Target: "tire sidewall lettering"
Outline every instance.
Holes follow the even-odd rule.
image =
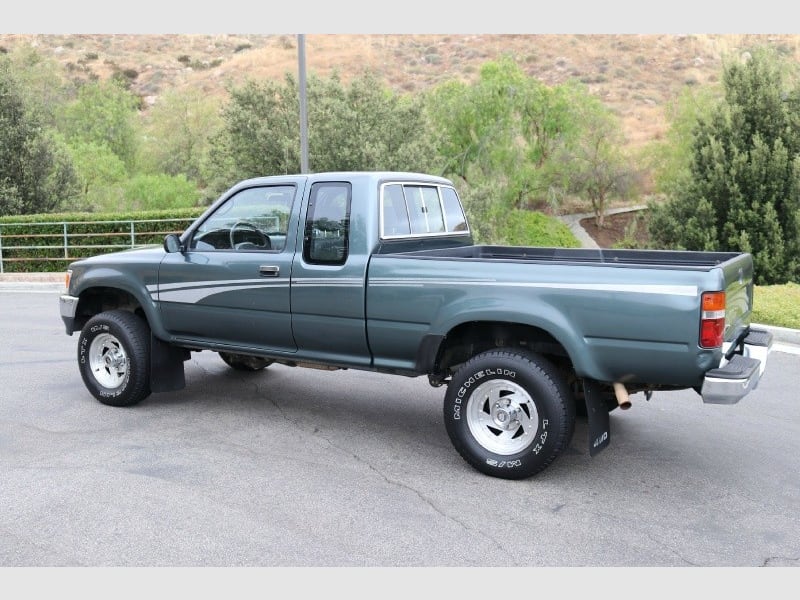
[[[504,380],[513,381],[522,385],[525,377],[518,377],[518,370],[502,366],[478,369],[462,383],[455,395],[453,402],[453,421],[461,420],[462,406],[466,405],[469,400],[471,391],[480,383],[493,380]],[[530,446],[517,455],[499,455],[492,453],[485,453],[485,464],[498,469],[512,469],[524,467],[523,461],[524,457],[529,454],[537,455],[544,449],[546,440],[548,436],[547,429],[549,422],[547,415],[542,415],[540,403],[536,403],[539,414],[539,418],[534,439]]]
[[[478,470],[486,474],[503,478],[518,479],[525,478],[543,469],[563,450],[566,428],[563,418],[570,419],[570,413],[562,407],[570,400],[564,385],[558,379],[554,369],[546,359],[533,353],[499,350],[486,352],[484,361],[480,355],[472,359],[473,367],[455,372],[446,396],[445,407],[446,425],[452,442],[464,459]],[[471,431],[465,412],[473,392],[478,386],[492,380],[506,380],[524,388],[535,405],[538,418],[535,423],[536,429],[529,443],[519,451],[508,455],[497,454],[484,447]]]
[[[104,323],[99,323],[88,328],[87,334],[81,337],[79,344],[79,361],[82,368],[88,368],[87,361],[88,350],[93,340],[101,333],[108,333],[115,336],[125,350],[130,363],[133,359],[129,347],[123,335],[117,331],[112,331],[112,327],[108,324]],[[98,395],[103,398],[112,399],[117,398],[123,395],[127,389],[129,384],[133,365],[131,364],[127,370],[121,384],[113,390],[105,387],[96,380],[91,373],[86,373],[89,375]]]
[[[147,337],[150,333],[146,321],[130,313],[119,310],[113,310],[106,313],[100,313],[89,320],[82,330],[78,342],[78,366],[85,385],[92,395],[103,403],[115,407],[129,406],[138,402],[150,394],[149,383],[149,341]],[[102,334],[113,335],[124,351],[128,362],[126,371],[118,386],[111,388],[105,387],[95,376],[91,369],[90,350],[94,341]]]

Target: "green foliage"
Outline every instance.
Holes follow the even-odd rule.
[[[81,142],[107,146],[126,166],[130,171],[135,165],[139,143],[137,110],[139,102],[135,96],[114,80],[104,82],[87,83],[80,88],[76,99],[65,106],[59,116],[59,130],[63,132],[70,145]]]
[[[538,208],[556,205],[566,193],[576,193],[588,200],[600,218],[609,197],[623,195],[629,190],[634,180],[634,173],[620,149],[622,142],[621,127],[610,111],[583,86],[575,82],[549,87],[532,77],[528,77],[510,57],[484,64],[478,80],[471,84],[453,81],[443,84],[428,94],[426,106],[437,134],[438,150],[443,165],[442,174],[472,183],[481,180],[489,181],[495,193],[486,200],[496,206],[488,212],[511,209]]]
[[[572,84],[549,88],[535,78],[528,77],[510,57],[485,63],[476,82],[468,84],[457,81],[446,82],[427,93],[426,108],[437,135],[437,149],[442,165],[441,172],[446,176],[459,178],[472,183],[477,178],[502,182],[512,206],[523,208],[547,202],[552,196],[552,158],[557,148],[567,143],[576,133],[572,111],[576,87]]]
[[[72,164],[64,146],[55,134],[43,125],[40,111],[30,110],[6,59],[0,59],[0,161],[0,214],[20,214],[51,210],[67,202],[77,194],[77,181]]]
[[[68,213],[28,215],[13,217],[0,217],[0,233],[2,237],[4,266],[4,272],[51,272],[62,271],[71,260],[149,244],[161,244],[166,233],[180,233],[203,211],[201,207],[179,209],[110,213]],[[64,249],[64,221],[67,225],[68,252],[66,257]],[[137,221],[133,226],[133,245],[132,240],[131,221]],[[157,224],[154,220],[164,220]]]
[[[634,186],[635,174],[622,150],[624,140],[621,127],[615,116],[594,96],[578,92],[573,97],[572,112],[576,129],[580,133],[569,143],[559,149],[557,170],[561,173],[562,185],[570,192],[588,199],[591,204],[597,226],[603,227],[607,202],[612,197],[626,197]]]
[[[187,208],[198,205],[200,194],[195,184],[187,180],[184,175],[173,176],[162,174],[156,175],[136,175],[124,183],[124,197],[127,207],[138,210],[145,210]]]
[[[520,209],[515,209],[507,213],[502,223],[502,244],[516,246],[573,247],[580,247],[580,243],[574,236],[566,225],[557,219],[539,212]]]
[[[55,108],[65,103],[67,99],[73,92],[73,87],[65,78],[63,69],[55,59],[44,57],[35,47],[26,44],[15,47],[13,51],[5,57],[9,70],[13,72],[18,85],[18,93],[23,97],[23,101],[28,111],[34,113],[39,121],[47,127],[55,126]]]
[[[426,144],[430,138],[421,108],[417,100],[398,97],[382,85],[373,74],[365,73],[351,82],[349,86],[343,84],[335,74],[328,79],[309,76],[307,84],[309,167],[314,172],[345,170],[426,170],[432,151]],[[212,142],[215,152],[213,165],[207,162],[214,179],[209,183],[212,193],[219,193],[233,181],[254,176],[295,173],[300,171],[299,105],[299,90],[295,78],[288,73],[282,84],[272,81],[260,83],[249,81],[240,87],[230,90],[230,102],[223,108],[224,129]]]
[[[459,194],[466,212],[475,243],[480,244],[562,247],[579,247],[580,243],[565,224],[553,217],[548,216],[540,212],[523,209],[506,209],[502,201],[498,202],[496,198],[498,191],[492,184],[485,182],[471,185],[465,184]]]
[[[142,169],[149,174],[164,173],[171,175],[185,175],[187,179],[204,183],[203,163],[214,149],[210,141],[222,127],[222,121],[219,115],[220,104],[197,89],[187,91],[167,91],[150,110],[144,121],[144,138],[142,146]]]
[[[80,200],[75,202],[76,208],[91,207],[102,210],[103,207],[117,207],[122,197],[121,190],[121,183],[127,178],[127,170],[121,159],[104,144],[95,142],[75,141],[67,147],[73,162],[81,186],[82,196]]]
[[[669,196],[673,195],[683,182],[691,177],[690,164],[691,164],[695,127],[698,121],[708,119],[719,100],[721,92],[716,85],[698,88],[685,88],[676,100],[668,104],[666,111],[669,127],[664,138],[651,143],[643,150],[642,162],[653,175],[656,191]]]
[[[725,98],[707,118],[697,121],[689,176],[674,183],[674,194],[668,203],[652,206],[651,235],[656,244],[674,248],[749,252],[753,254],[756,284],[781,283],[797,279],[800,274],[800,130],[796,127],[798,104],[785,101],[783,68],[774,55],[763,50],[752,53],[752,58],[746,63],[735,62],[727,65],[723,79]],[[799,97],[796,86],[788,97]]]
[[[361,170],[427,171],[433,150],[421,103],[416,98],[399,96],[384,86],[374,74],[367,72],[343,85],[336,74],[326,79],[310,78],[308,88],[309,166],[314,172]]]

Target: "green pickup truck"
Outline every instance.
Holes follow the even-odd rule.
[[[757,386],[772,346],[771,333],[749,327],[753,295],[753,257],[745,253],[546,248],[475,245],[457,192],[450,180],[430,175],[400,172],[341,172],[255,178],[240,182],[223,195],[181,235],[167,235],[163,246],[130,250],[76,261],[67,268],[67,291],[60,299],[60,313],[69,335],[79,330],[76,359],[87,390],[105,405],[130,406],[154,393],[184,388],[184,362],[196,351],[215,351],[233,370],[260,370],[273,363],[331,369],[361,369],[413,377],[426,375],[433,386],[446,386],[443,411],[445,427],[456,450],[475,470],[509,480],[530,477],[548,466],[570,442],[577,413],[587,416],[591,456],[610,443],[609,411],[630,406],[630,394],[694,388],[705,402],[734,404]]]

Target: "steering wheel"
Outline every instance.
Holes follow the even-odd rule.
[[[264,249],[271,249],[271,243],[269,237],[265,234],[255,225],[247,221],[238,221],[230,228],[230,244],[232,249],[240,249],[246,244],[250,247]],[[235,234],[237,229],[245,231],[251,231],[256,234],[259,239],[259,243],[258,244],[245,240],[237,246],[235,239]]]

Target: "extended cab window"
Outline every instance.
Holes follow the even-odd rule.
[[[382,186],[381,199],[381,237],[386,238],[425,235],[438,235],[468,232],[467,223],[458,197],[453,187],[431,185],[390,183]]]
[[[200,225],[193,235],[188,248],[195,250],[279,251],[285,248],[289,217],[295,192],[295,186],[263,186],[244,189],[238,192],[226,201]]]
[[[351,188],[349,183],[315,183],[311,188],[305,228],[303,257],[306,263],[340,265],[345,263],[348,255],[348,245],[351,197]]]

